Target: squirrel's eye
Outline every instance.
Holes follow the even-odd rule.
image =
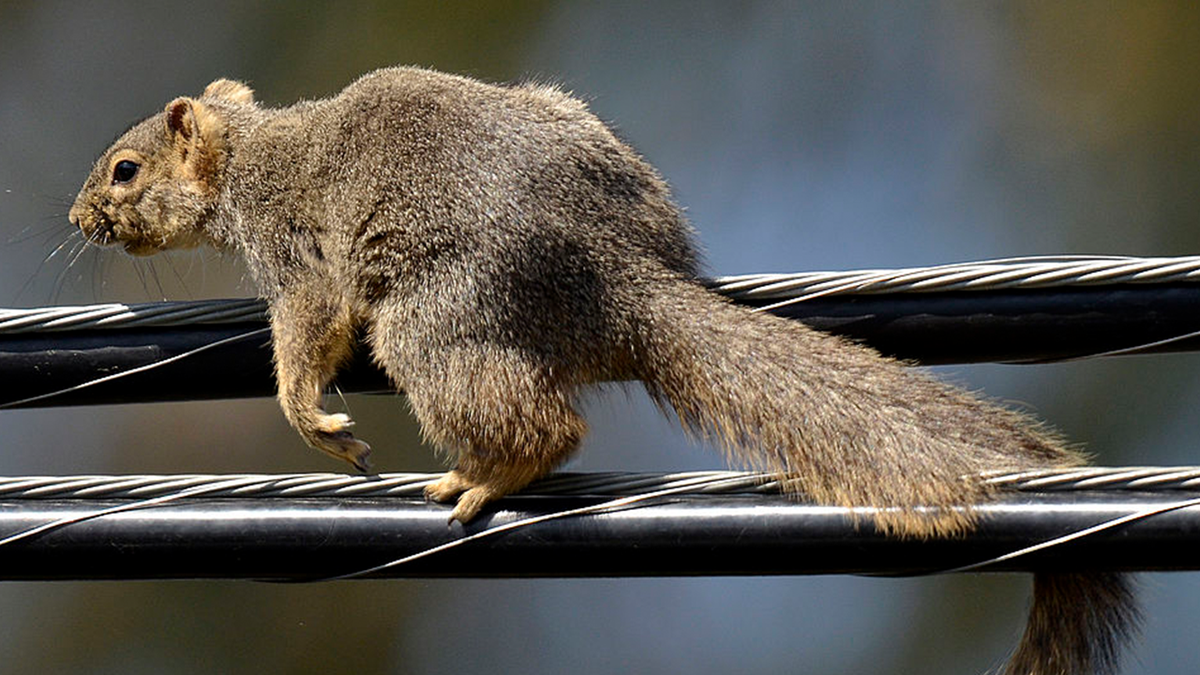
[[[139,166],[136,162],[129,160],[122,160],[116,164],[113,171],[112,184],[121,184],[130,182],[137,174]]]

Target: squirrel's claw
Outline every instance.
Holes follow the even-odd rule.
[[[442,503],[453,501],[457,498],[457,502],[448,520],[448,525],[456,521],[465,524],[475,518],[486,504],[503,496],[489,487],[477,485],[468,480],[458,471],[450,471],[441,478],[426,486],[424,493],[427,499]]]
[[[370,457],[370,446],[364,442],[356,441],[364,447],[362,453],[351,458],[346,458],[355,468],[358,471],[363,474],[370,475],[374,475],[373,463]]]
[[[362,474],[373,474],[373,466],[370,458],[371,448],[367,443],[356,438],[348,429],[354,423],[346,414],[325,415],[320,421],[317,432],[311,442],[314,446],[327,454],[350,463]]]

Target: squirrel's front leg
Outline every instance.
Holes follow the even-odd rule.
[[[287,419],[309,445],[339,459],[349,462],[362,473],[370,472],[370,447],[353,436],[348,429],[353,423],[346,414],[327,414],[322,405],[323,392],[335,374],[338,366],[348,358],[353,349],[356,323],[348,304],[331,292],[330,286],[314,281],[289,286],[280,297],[270,303],[270,308],[279,402]]]

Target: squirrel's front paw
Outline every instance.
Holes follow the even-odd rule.
[[[370,458],[371,449],[368,444],[354,437],[348,429],[354,423],[346,414],[338,413],[319,417],[312,438],[312,444],[327,454],[350,463],[361,473],[371,473],[372,469]]]

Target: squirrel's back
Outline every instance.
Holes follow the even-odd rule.
[[[663,178],[578,100],[553,87],[531,84],[500,86],[420,69],[393,68],[366,75],[322,106],[322,162],[331,165],[332,184],[350,186],[324,215],[329,227],[345,234],[344,275],[369,312],[403,313],[447,299],[437,312],[462,318],[446,325],[494,341],[560,356],[563,367],[577,367],[583,358],[613,361],[626,346],[631,329],[624,318],[635,312],[641,287],[635,281],[666,270],[679,277],[696,278],[700,267],[693,231],[673,202]],[[587,379],[627,375],[619,363],[604,367],[598,362]],[[633,302],[631,311],[612,311]],[[463,337],[450,331],[445,340]]]

